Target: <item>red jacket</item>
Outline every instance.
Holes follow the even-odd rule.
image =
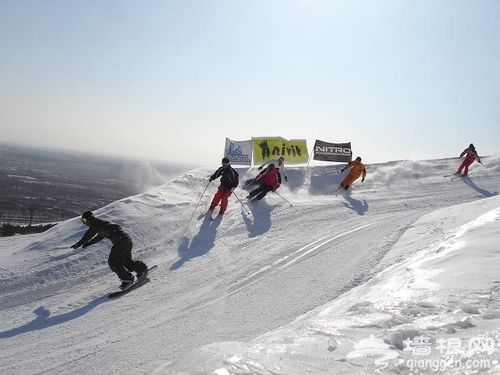
[[[279,188],[281,183],[281,176],[278,169],[276,168],[275,168],[271,170],[268,169],[263,173],[255,179],[263,181],[263,183],[271,187],[275,190]]]
[[[475,149],[473,149],[469,147],[469,148],[466,149],[461,153],[459,158],[463,157],[465,154],[466,156],[464,161],[470,164],[476,160],[480,163],[481,163],[480,159]]]

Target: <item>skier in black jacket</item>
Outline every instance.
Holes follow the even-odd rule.
[[[223,215],[225,213],[228,203],[228,198],[232,193],[239,183],[239,177],[238,172],[231,167],[228,158],[224,157],[222,160],[222,167],[218,168],[210,177],[209,180],[210,182],[217,178],[221,177],[220,184],[218,190],[214,196],[209,209],[209,212],[213,210],[220,202],[220,208],[219,215]]]
[[[122,229],[119,225],[108,221],[96,218],[91,211],[87,211],[82,214],[81,222],[89,227],[89,228],[80,240],[71,246],[74,250],[81,246],[84,248],[100,241],[105,238],[110,239],[113,245],[108,259],[108,263],[111,270],[116,273],[119,278],[122,282],[120,289],[125,290],[134,283],[134,276],[130,271],[135,272],[138,279],[144,277],[148,271],[147,265],[141,261],[136,261],[132,260],[131,252],[132,248],[132,241],[127,232]]]

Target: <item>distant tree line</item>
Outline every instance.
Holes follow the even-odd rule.
[[[40,233],[46,231],[57,224],[52,224],[34,225],[30,226],[22,225],[16,225],[5,223],[0,227],[0,237],[13,236],[11,235],[19,234],[24,235],[22,234],[27,234]]]

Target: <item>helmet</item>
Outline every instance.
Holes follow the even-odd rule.
[[[475,148],[475,146],[471,143],[469,146],[469,148],[474,150]]]
[[[82,214],[81,221],[84,225],[85,224],[91,219],[94,217],[93,213],[90,211],[86,211]]]
[[[269,171],[270,170],[273,170],[275,167],[276,166],[272,163],[271,162],[268,166]]]
[[[90,211],[85,211],[82,215],[82,219],[87,219],[87,220],[94,217],[93,213]]]
[[[225,164],[229,164],[230,160],[229,162],[229,158],[225,157],[223,158],[222,159],[222,163]]]
[[[357,162],[361,162],[362,158],[361,160],[361,157],[357,156],[359,157],[355,157],[357,158],[355,159]]]

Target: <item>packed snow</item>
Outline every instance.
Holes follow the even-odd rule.
[[[288,183],[255,204],[242,201],[247,192],[237,188],[223,219],[213,221],[203,216],[219,183],[208,184],[209,169],[192,170],[153,191],[126,198],[95,211],[96,216],[122,224],[134,241],[133,257],[158,266],[150,275],[150,282],[115,300],[106,296],[117,289],[119,281],[106,265],[111,244],[106,240],[85,249],[74,250],[69,247],[81,238],[86,228],[77,218],[62,222],[43,234],[0,238],[0,374],[301,374],[371,374],[500,373],[500,196],[500,157],[482,157],[484,165],[473,163],[467,178],[450,178],[461,161],[454,159],[419,161],[399,161],[367,166],[367,180],[354,182],[350,194],[335,191],[343,176],[340,164],[305,167],[288,166]],[[254,176],[257,170],[238,168],[241,181]]]

